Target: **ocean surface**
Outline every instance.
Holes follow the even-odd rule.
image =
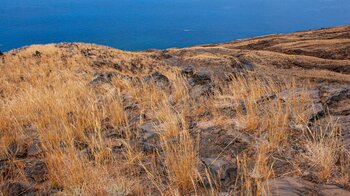
[[[161,49],[172,47],[184,47],[207,43],[219,43],[244,38],[268,34],[283,33],[334,26],[350,24],[350,0],[0,0],[0,51],[6,51],[27,45],[63,42],[84,42],[102,44],[125,50],[142,50],[154,48]]]

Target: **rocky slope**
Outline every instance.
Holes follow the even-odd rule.
[[[250,192],[254,194],[293,195],[350,195],[349,161],[350,139],[350,26],[339,27],[294,33],[285,35],[271,35],[219,44],[211,44],[180,49],[154,50],[139,52],[127,52],[94,44],[68,43],[29,46],[0,54],[0,118],[0,142],[0,180],[1,191],[6,195],[37,194],[85,194],[94,189],[96,194],[112,195],[165,194],[242,194]],[[88,168],[91,172],[91,184],[86,177],[75,177]],[[116,101],[122,105],[123,118],[112,113],[118,109]],[[61,170],[83,171],[73,176],[63,174]],[[182,176],[175,171],[181,170],[184,174],[192,166],[196,172]],[[186,135],[182,131],[163,134],[164,130],[186,129]],[[316,158],[320,156],[333,158],[326,163]],[[96,115],[84,121],[80,116],[92,114]],[[178,154],[178,149],[193,149],[193,155],[186,150]],[[67,139],[61,130],[67,130],[66,134],[75,133]],[[96,103],[96,108],[80,111]],[[96,124],[88,124],[89,119],[96,120]],[[183,167],[171,165],[170,160]],[[119,164],[118,171],[110,169]],[[277,143],[272,136],[279,135]],[[74,152],[70,154],[69,141]],[[253,106],[254,116],[248,106]],[[294,97],[300,105],[295,106]],[[117,187],[108,184],[123,184]],[[198,188],[189,188],[188,183]],[[162,105],[165,98],[166,106]]]
[[[266,70],[271,73],[271,69],[279,75],[284,74],[307,78],[326,78],[331,80],[335,78],[348,81],[349,67],[349,35],[349,26],[294,33],[285,35],[271,35],[248,39],[239,40],[222,44],[213,44],[183,49],[172,49],[161,51],[155,51],[154,55],[171,65],[184,66],[187,64],[203,69],[207,69],[220,75],[222,75],[234,72],[246,64],[250,64],[255,66],[259,72]],[[288,73],[284,72],[283,69],[289,69]],[[317,73],[312,69],[318,69]]]

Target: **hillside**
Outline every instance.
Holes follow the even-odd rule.
[[[0,54],[0,192],[4,195],[47,194],[68,195],[284,195],[350,195],[350,25],[281,35],[271,35],[219,44],[211,44],[179,49],[153,50],[138,52],[129,52],[92,44],[76,43],[65,43],[29,46]]]

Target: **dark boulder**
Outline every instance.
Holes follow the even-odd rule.
[[[74,140],[74,147],[78,149],[79,150],[83,150],[89,148],[89,145],[85,142],[77,140]]]
[[[5,184],[3,188],[4,195],[13,196],[19,196],[30,195],[34,195],[34,189],[29,186],[23,183],[19,182],[10,182],[6,184]]]
[[[18,144],[14,142],[12,143],[8,146],[8,150],[7,150],[9,155],[13,157],[19,158],[23,158],[27,156],[27,149],[18,145]]]
[[[234,61],[234,62],[231,66],[233,69],[231,73],[230,73],[228,78],[226,79],[232,79],[232,76],[239,76],[248,72],[256,70],[255,69],[255,65],[245,61],[244,59],[242,63],[242,61]]]
[[[226,186],[233,182],[234,182],[235,179],[237,175],[237,169],[235,165],[228,161],[223,159],[207,158],[203,158],[201,159],[203,163],[209,171],[212,178],[217,181],[220,181],[220,184]]]
[[[114,139],[124,138],[125,137],[123,133],[123,132],[115,130],[117,129],[111,128],[107,128],[109,129],[104,129],[103,134],[104,132],[104,136],[107,138]]]
[[[242,67],[243,70],[246,71],[253,71],[255,67],[253,64],[243,64]]]
[[[188,67],[183,68],[181,72],[182,75],[189,76],[189,77],[193,75],[194,71],[193,72],[193,68],[188,66]]]
[[[126,147],[124,142],[120,140],[113,140],[115,141],[111,142],[111,148],[113,153],[121,153],[124,149]]]
[[[93,64],[93,66],[100,67],[102,67],[108,65],[109,63],[105,61],[94,61]]]
[[[155,72],[147,76],[143,77],[143,81],[148,82],[152,82],[156,83],[159,87],[164,87],[169,85],[169,83],[170,83],[168,78],[164,75],[159,72]]]
[[[189,79],[189,83],[191,86],[200,85],[204,85],[211,84],[212,82],[211,78],[207,73],[203,72],[196,72],[198,73],[194,73],[192,77]]]
[[[350,195],[350,192],[344,189],[338,187],[334,185],[329,185],[315,184],[309,181],[304,180],[296,177],[281,177],[283,178],[272,179],[267,182],[266,185],[265,189],[268,190],[271,195],[282,195],[292,196],[307,195],[340,195],[338,196],[346,195]]]
[[[158,145],[146,142],[140,142],[139,145],[142,151],[142,152],[147,153],[153,153],[159,151],[160,147]]]
[[[41,54],[42,56],[41,52],[37,51],[35,51],[33,55],[33,57],[40,58],[41,58]]]
[[[120,67],[122,66],[118,64],[114,64],[113,67],[115,69],[119,71],[123,68]]]
[[[28,179],[32,180],[35,182],[43,182],[47,180],[48,170],[46,163],[40,160],[29,160],[31,161],[26,161],[24,171],[25,169],[25,175],[26,175]]]
[[[113,80],[111,79],[117,75],[114,73],[108,72],[106,73],[95,73],[94,76],[93,80],[89,83],[92,85],[95,85],[103,83],[109,83]]]
[[[153,140],[153,139],[157,138],[158,135],[152,123],[146,123],[142,125],[139,128],[142,136],[142,140],[145,141]]]
[[[40,146],[41,146],[40,141],[38,140],[34,140],[32,144],[28,147],[27,151],[27,155],[30,156],[37,156],[41,154],[43,152]]]
[[[160,56],[162,56],[160,57],[164,59],[168,59],[172,58],[172,55],[168,54],[168,51],[164,50],[166,51],[161,52]]]
[[[0,160],[0,179],[3,179],[4,180],[12,178],[14,175],[15,177],[16,172],[15,172],[14,168],[7,159],[3,159],[5,160]]]
[[[169,82],[168,78],[162,74],[158,72],[155,72],[151,74],[151,76],[152,78],[158,80],[156,81],[163,80],[167,82]]]
[[[201,97],[203,96],[207,96],[213,94],[212,87],[211,85],[196,85],[198,86],[194,86],[190,91],[190,93],[191,97],[196,99]]]

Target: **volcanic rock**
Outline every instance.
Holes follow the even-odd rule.
[[[48,170],[46,163],[40,160],[30,160],[25,162],[25,174],[27,177],[35,182],[42,182],[46,180],[47,180]]]
[[[223,159],[209,158],[203,158],[201,159],[204,164],[209,170],[210,174],[212,175],[213,179],[220,180],[220,183],[227,185],[232,182],[235,178],[237,174],[237,168],[230,162]]]

